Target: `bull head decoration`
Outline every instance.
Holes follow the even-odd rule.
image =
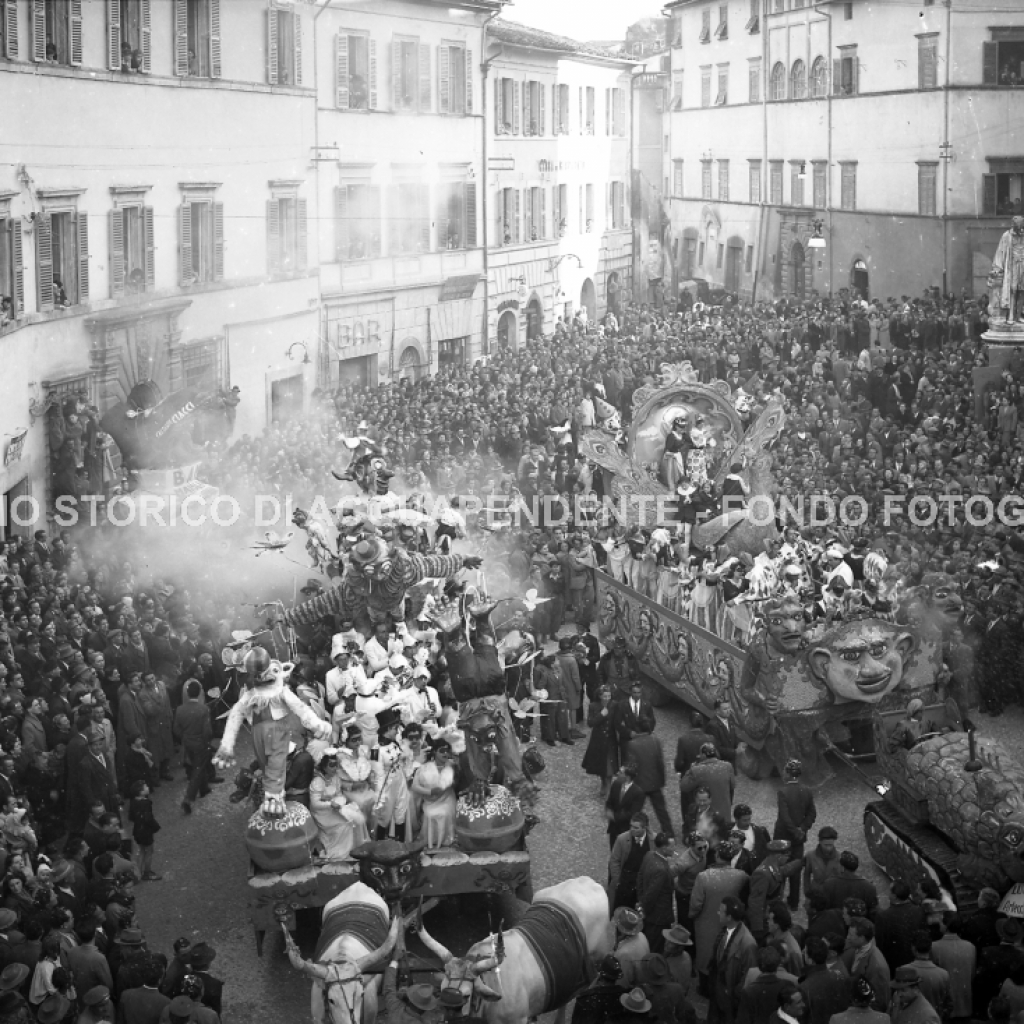
[[[360,862],[360,879],[382,896],[389,905],[400,899],[419,882],[421,871],[421,854],[425,844],[421,841],[402,843],[392,839],[373,841],[361,845],[352,851],[352,857]]]
[[[481,976],[488,971],[493,970],[500,965],[501,957],[493,955],[473,959],[455,957],[450,950],[432,937],[420,919],[417,923],[418,934],[425,947],[441,961],[445,976],[442,989],[453,988],[471,998],[475,996],[485,1001],[496,1001],[502,998],[500,994],[482,980]]]

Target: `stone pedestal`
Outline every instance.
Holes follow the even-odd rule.
[[[991,322],[987,331],[982,335],[982,339],[989,347],[989,365],[1001,369],[1008,366],[1015,350],[1024,350],[1024,322],[1016,322],[1012,323],[1000,320]]]

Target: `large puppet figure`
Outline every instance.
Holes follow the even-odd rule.
[[[254,647],[243,659],[240,673],[247,686],[228,716],[222,741],[214,760],[219,768],[229,768],[234,762],[234,748],[242,722],[247,720],[252,726],[254,754],[263,772],[264,799],[261,809],[266,816],[282,816],[285,812],[285,781],[289,743],[300,739],[303,728],[321,740],[329,740],[332,732],[330,723],[321,719],[290,690],[286,681],[293,668],[291,664],[273,660],[263,647]]]
[[[405,596],[410,588],[428,578],[453,577],[463,568],[475,569],[483,562],[480,557],[456,555],[426,555],[411,553],[399,547],[391,547],[379,536],[366,536],[350,550],[348,567],[337,586],[283,614],[283,621],[289,625],[307,625],[319,622],[326,615],[337,615],[341,618],[373,623],[404,620],[405,616]]]

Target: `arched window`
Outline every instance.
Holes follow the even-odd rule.
[[[810,94],[812,98],[822,98],[826,96],[828,91],[828,72],[826,60],[823,56],[818,56],[814,61],[811,68],[810,89]]]
[[[806,65],[802,60],[798,59],[793,63],[790,75],[790,86],[789,95],[790,99],[799,100],[806,98]]]
[[[770,98],[772,101],[783,100],[786,98],[786,71],[784,66],[780,61],[774,65],[771,73],[770,86]]]

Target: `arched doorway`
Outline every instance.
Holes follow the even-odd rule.
[[[530,301],[526,309],[527,325],[527,336],[528,340],[534,340],[541,337],[543,326],[543,313],[540,301],[535,295]]]
[[[865,300],[869,299],[869,274],[867,266],[864,260],[859,259],[854,262],[851,272],[851,284],[852,288],[861,298]]]
[[[504,350],[516,351],[518,346],[518,326],[516,313],[507,309],[500,317],[498,322],[497,335],[499,349]]]
[[[596,319],[597,311],[596,292],[594,284],[592,279],[588,278],[582,286],[580,304],[582,309],[586,310],[588,320],[592,320]]]
[[[401,355],[399,363],[399,379],[415,383],[422,377],[423,369],[419,348],[415,345],[407,345]]]
[[[800,299],[805,298],[806,286],[806,273],[805,252],[801,243],[794,242],[791,251],[791,294]]]
[[[621,312],[621,287],[619,274],[613,271],[608,277],[606,289],[607,293],[607,309],[617,315]]]

